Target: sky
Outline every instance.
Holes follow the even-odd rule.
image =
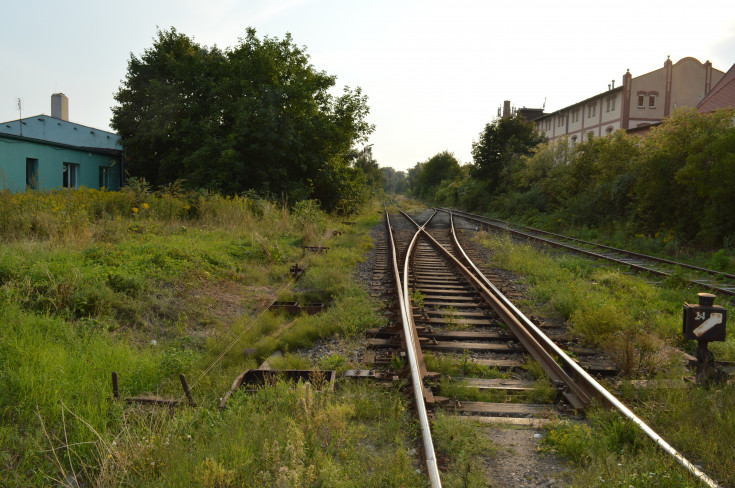
[[[605,91],[613,79],[618,87],[627,69],[634,77],[660,68],[669,55],[674,62],[688,55],[726,72],[735,62],[735,3],[731,0],[663,0],[570,1],[490,0],[350,0],[129,0],[121,2],[37,0],[26,2],[4,2],[0,19],[0,122],[19,119],[17,98],[21,98],[22,116],[50,114],[50,94],[63,91],[69,98],[70,121],[108,131],[114,97],[126,74],[128,60],[152,46],[157,29],[175,28],[204,46],[234,47],[249,27],[255,27],[257,35],[282,38],[290,32],[295,44],[305,47],[315,69],[337,76],[336,95],[343,86],[360,87],[369,98],[369,122],[377,127],[368,142],[379,165],[405,170],[447,149],[462,163],[471,163],[471,146],[507,99],[516,107],[543,107],[550,112]]]

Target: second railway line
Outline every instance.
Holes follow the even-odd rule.
[[[700,287],[731,298],[735,298],[735,275],[727,272],[697,266],[687,263],[627,250],[579,239],[526,226],[512,224],[495,218],[485,217],[467,212],[447,209],[439,209],[445,212],[451,212],[481,229],[485,228],[509,233],[515,237],[562,249],[571,252],[617,264],[638,272],[647,273],[659,278],[669,278],[677,272],[684,272],[688,274],[684,279],[690,285]]]

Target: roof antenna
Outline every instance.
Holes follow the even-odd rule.
[[[544,102],[542,107],[542,111],[545,110],[546,101],[546,97],[545,96]]]
[[[17,104],[19,112],[19,121],[20,135],[22,138],[22,110],[21,106],[22,106],[21,98],[17,98]]]

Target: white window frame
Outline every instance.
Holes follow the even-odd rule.
[[[79,164],[67,162],[63,162],[62,179],[62,188],[78,188],[78,182]]]

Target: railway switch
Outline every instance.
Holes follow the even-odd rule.
[[[708,379],[718,376],[714,355],[708,349],[708,343],[714,341],[725,341],[726,329],[726,311],[722,306],[714,305],[715,295],[708,293],[699,293],[699,304],[684,304],[683,315],[683,333],[686,339],[698,341],[697,352],[697,379]]]

